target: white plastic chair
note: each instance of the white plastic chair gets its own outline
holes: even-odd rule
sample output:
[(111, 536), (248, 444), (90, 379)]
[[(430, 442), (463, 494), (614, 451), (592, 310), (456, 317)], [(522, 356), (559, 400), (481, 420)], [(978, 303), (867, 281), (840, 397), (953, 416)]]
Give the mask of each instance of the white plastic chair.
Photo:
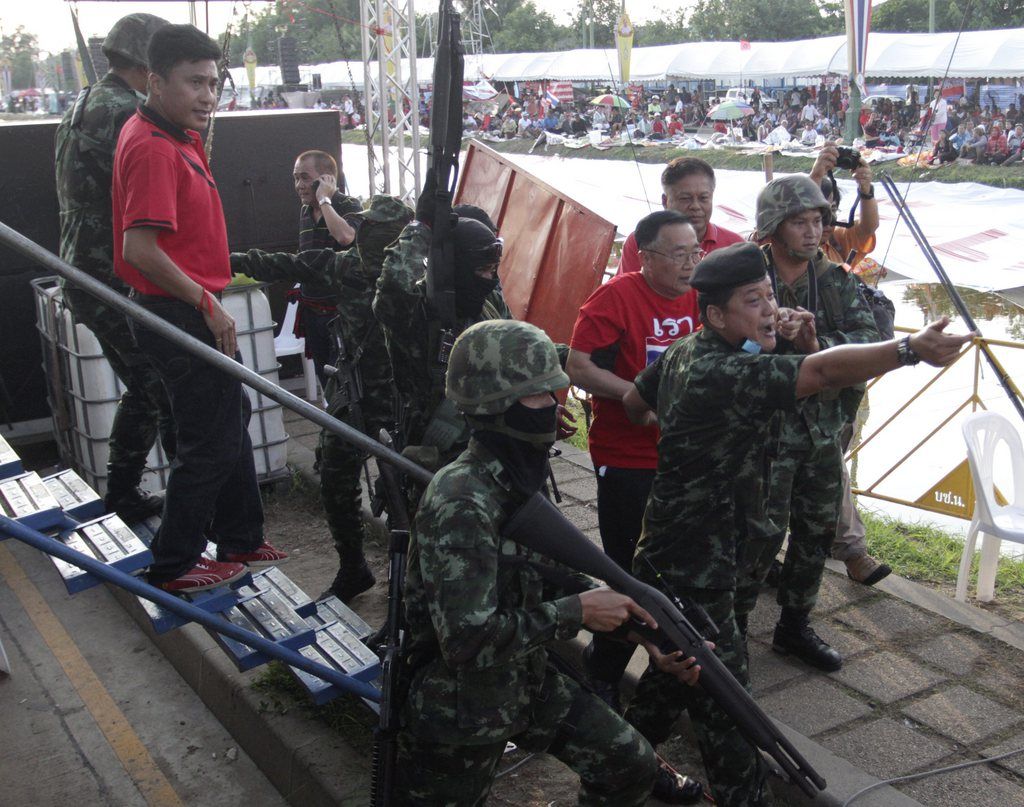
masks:
[[(971, 563), (978, 534), (984, 534), (978, 577), (977, 599), (983, 603), (993, 600), (995, 579), (1001, 541), (1006, 540), (1024, 544), (1024, 449), (1021, 438), (1013, 424), (1001, 415), (991, 412), (977, 412), (966, 419), (962, 426), (975, 493), (974, 515), (966, 538), (958, 576), (955, 597), (957, 601), (965, 602)], [(1000, 444), (1005, 444), (1009, 452), (1012, 468), (1012, 496), (1008, 496), (1009, 505), (1001, 505), (996, 501), (993, 469), (995, 457)]]
[(287, 304), (283, 323), (279, 335), (275, 337), (274, 342), (275, 354), (278, 359), (285, 356), (297, 355), (301, 356), (305, 385), (305, 398), (312, 402), (317, 400), (317, 380), (313, 360), (305, 356), (305, 350), (304, 339), (295, 336), (293, 332), (296, 318), (298, 305), (297, 301), (293, 300)]

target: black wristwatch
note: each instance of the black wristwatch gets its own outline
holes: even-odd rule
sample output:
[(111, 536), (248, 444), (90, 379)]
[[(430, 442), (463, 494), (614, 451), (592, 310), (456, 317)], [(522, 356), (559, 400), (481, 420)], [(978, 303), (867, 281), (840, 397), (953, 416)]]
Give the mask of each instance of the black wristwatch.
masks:
[(862, 192), (858, 188), (858, 195), (861, 200), (869, 200), (875, 198), (874, 188), (873, 183), (870, 187), (870, 191), (866, 194)]
[(913, 350), (910, 344), (910, 336), (906, 336), (897, 342), (897, 358), (899, 366), (912, 366), (917, 364), (921, 361), (921, 357)]

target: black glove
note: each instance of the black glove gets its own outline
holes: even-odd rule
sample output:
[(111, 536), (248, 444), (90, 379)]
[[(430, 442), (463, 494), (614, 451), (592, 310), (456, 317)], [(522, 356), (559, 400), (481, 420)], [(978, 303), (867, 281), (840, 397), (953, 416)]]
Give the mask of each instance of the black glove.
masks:
[(417, 201), (415, 214), (417, 220), (432, 226), (436, 209), (436, 201), (435, 196), (437, 188), (436, 174), (433, 168), (428, 168), (426, 175), (425, 182)]

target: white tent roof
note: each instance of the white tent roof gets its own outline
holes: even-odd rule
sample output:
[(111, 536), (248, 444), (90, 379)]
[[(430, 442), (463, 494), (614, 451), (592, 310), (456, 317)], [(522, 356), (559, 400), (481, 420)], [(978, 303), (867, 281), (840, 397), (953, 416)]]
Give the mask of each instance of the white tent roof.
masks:
[[(633, 48), (631, 59), (631, 81), (654, 81), (674, 79), (711, 79), (733, 81), (748, 79), (805, 77), (847, 72), (846, 36), (837, 36), (787, 42), (705, 42)], [(947, 75), (967, 78), (1024, 77), (1024, 28), (999, 30), (964, 32), (957, 43), (956, 33), (916, 34), (872, 33), (869, 38), (867, 72), (868, 77), (940, 77)], [(578, 49), (546, 53), (489, 54), (467, 57), (465, 73), (468, 81), (480, 78), (506, 82), (543, 80), (608, 81), (619, 75), (615, 49)], [(300, 66), (300, 77), (307, 83), (313, 73), (320, 73), (324, 87), (363, 88), (363, 63), (354, 61)], [(425, 86), (432, 81), (433, 59), (421, 58), (416, 61), (417, 83)], [(281, 83), (278, 67), (257, 67), (257, 84), (274, 85)], [(247, 84), (244, 67), (231, 70), (235, 82), (241, 86)]]

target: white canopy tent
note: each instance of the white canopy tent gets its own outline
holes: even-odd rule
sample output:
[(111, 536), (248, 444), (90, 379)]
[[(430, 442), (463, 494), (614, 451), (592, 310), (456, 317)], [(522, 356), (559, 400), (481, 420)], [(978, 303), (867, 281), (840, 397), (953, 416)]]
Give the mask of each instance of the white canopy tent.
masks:
[[(805, 77), (847, 73), (846, 36), (833, 36), (787, 42), (704, 42), (633, 48), (631, 60), (632, 81), (666, 81), (676, 79), (710, 79), (732, 81)], [(1024, 29), (963, 32), (958, 43), (956, 33), (874, 33), (870, 34), (866, 75), (878, 78), (906, 77), (919, 78), (950, 76), (967, 78), (1024, 77)], [(612, 82), (618, 75), (616, 50), (612, 49), (580, 49), (546, 53), (489, 54), (466, 57), (466, 80), (486, 79), (503, 82), (550, 80)], [(320, 74), (324, 88), (363, 88), (363, 62), (337, 62), (300, 66), (300, 77), (308, 83), (315, 72)], [(278, 67), (257, 67), (257, 84), (264, 86), (281, 84)], [(427, 86), (432, 80), (433, 58), (416, 59), (417, 82)], [(237, 85), (245, 86), (247, 81), (244, 67), (230, 71)]]

